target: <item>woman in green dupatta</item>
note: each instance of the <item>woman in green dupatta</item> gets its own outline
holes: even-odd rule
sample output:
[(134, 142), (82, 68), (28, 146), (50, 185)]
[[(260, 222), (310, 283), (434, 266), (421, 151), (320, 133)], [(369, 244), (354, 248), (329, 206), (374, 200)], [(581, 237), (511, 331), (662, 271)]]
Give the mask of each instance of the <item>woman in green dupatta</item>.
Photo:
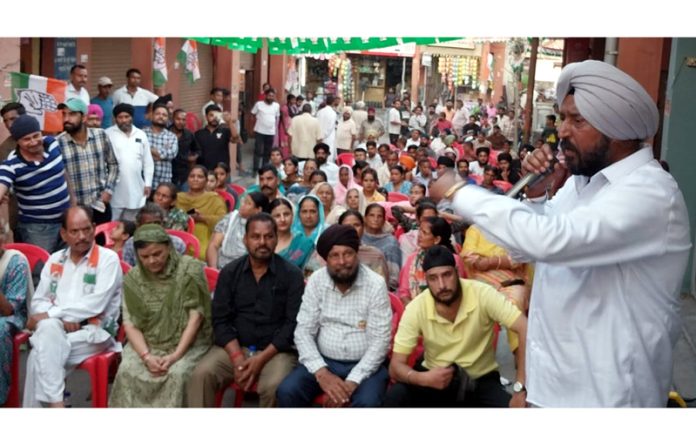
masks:
[(210, 320), (210, 295), (201, 262), (188, 256), (181, 256), (172, 248), (170, 238), (160, 225), (145, 224), (134, 233), (134, 244), (137, 254), (137, 265), (124, 278), (123, 324), (128, 340), (114, 383), (109, 403), (113, 407), (186, 407), (186, 385), (195, 366), (212, 345), (212, 332)]

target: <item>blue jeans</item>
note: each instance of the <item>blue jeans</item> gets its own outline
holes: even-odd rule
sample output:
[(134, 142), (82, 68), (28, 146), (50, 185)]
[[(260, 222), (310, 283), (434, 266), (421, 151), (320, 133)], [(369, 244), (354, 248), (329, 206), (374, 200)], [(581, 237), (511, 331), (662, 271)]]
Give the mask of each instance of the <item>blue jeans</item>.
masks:
[(51, 254), (63, 245), (60, 235), (61, 223), (29, 223), (19, 222), (17, 229), (20, 235), (22, 242), (39, 246)]
[[(323, 392), (314, 375), (309, 372), (304, 365), (299, 364), (283, 381), (277, 389), (276, 398), (278, 407), (311, 407), (312, 401)], [(351, 407), (380, 407), (385, 395), (389, 377), (387, 367), (383, 364), (369, 377), (358, 386), (351, 397)], [(323, 357), (329, 371), (344, 380), (358, 362), (346, 362), (333, 360)]]

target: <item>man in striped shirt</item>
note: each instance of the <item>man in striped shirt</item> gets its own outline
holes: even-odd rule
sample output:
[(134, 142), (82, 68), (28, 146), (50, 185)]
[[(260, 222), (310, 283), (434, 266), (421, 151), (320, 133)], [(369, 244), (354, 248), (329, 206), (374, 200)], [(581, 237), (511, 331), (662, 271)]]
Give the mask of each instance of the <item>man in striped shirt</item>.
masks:
[(144, 128), (143, 130), (147, 137), (150, 144), (150, 149), (154, 163), (154, 170), (152, 186), (152, 190), (156, 190), (160, 183), (172, 181), (172, 162), (178, 152), (178, 138), (170, 131), (166, 127), (168, 119), (168, 111), (164, 103), (157, 103), (153, 105), (152, 114), (152, 126)]
[(87, 104), (79, 98), (73, 98), (58, 106), (63, 110), (63, 118), (64, 132), (57, 136), (67, 173), (78, 204), (94, 209), (94, 220), (97, 225), (111, 220), (111, 213), (110, 201), (119, 176), (119, 167), (110, 140), (102, 128), (87, 128)]
[(11, 188), (16, 195), (19, 205), (19, 216), (18, 231), (21, 241), (39, 246), (49, 252), (55, 251), (59, 246), (59, 237), (62, 212), (69, 207), (72, 196), (69, 189), (59, 144), (54, 138), (49, 136), (43, 137), (37, 120), (29, 115), (20, 115), (10, 127), (12, 137), (17, 141), (17, 147), (0, 166), (0, 202)]

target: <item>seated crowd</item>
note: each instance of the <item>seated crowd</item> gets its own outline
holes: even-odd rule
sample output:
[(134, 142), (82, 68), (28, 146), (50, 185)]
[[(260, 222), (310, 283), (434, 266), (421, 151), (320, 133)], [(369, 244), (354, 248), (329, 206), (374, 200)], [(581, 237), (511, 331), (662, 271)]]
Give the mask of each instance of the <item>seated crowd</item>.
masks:
[[(150, 112), (151, 127), (141, 130), (133, 126), (133, 108), (121, 103), (113, 109), (114, 126), (104, 130), (87, 126), (87, 104), (73, 97), (62, 104), (65, 131), (56, 137), (43, 135), (37, 121), (20, 109), (8, 128), (17, 146), (0, 166), (0, 201), (11, 189), (20, 207), (16, 238), (50, 253), (34, 292), (28, 261), (18, 250), (0, 250), (0, 359), (11, 360), (12, 337), (24, 328), (32, 332), (22, 400), (25, 407), (64, 406), (65, 377), (88, 357), (107, 351), (122, 353), (107, 403), (114, 407), (214, 407), (224, 389), (258, 393), (260, 407), (303, 407), (318, 404), (333, 407), (501, 407), (526, 405), (524, 358), (531, 266), (515, 263), (505, 251), (454, 215), (445, 203), (431, 201), (427, 190), (437, 177), (450, 171), (497, 194), (519, 178), (519, 161), (511, 154), (509, 141), (492, 129), (488, 139), (475, 129), (476, 139), (454, 132), (441, 122), (433, 124), (431, 140), (416, 129), (392, 144), (377, 144), (378, 134), (362, 129), (340, 153), (355, 156), (351, 163), (334, 163), (335, 149), (317, 138), (311, 159), (274, 150), (257, 171), (257, 184), (245, 188), (231, 182), (228, 156), (219, 156), (205, 134), (189, 138), (176, 111), (169, 117), (166, 105), (154, 103)], [(517, 367), (513, 395), (503, 387), (495, 358), (495, 332), (506, 327)], [(239, 138), (234, 122), (215, 105), (206, 106), (207, 131), (230, 143)], [(0, 371), (0, 403), (4, 403), (11, 379), (5, 367)], [(206, 269), (219, 271), (212, 295)], [(0, 226), (0, 247), (10, 229), (4, 222)], [(77, 156), (76, 149), (91, 153), (89, 162)], [(198, 243), (197, 257), (189, 237)]]

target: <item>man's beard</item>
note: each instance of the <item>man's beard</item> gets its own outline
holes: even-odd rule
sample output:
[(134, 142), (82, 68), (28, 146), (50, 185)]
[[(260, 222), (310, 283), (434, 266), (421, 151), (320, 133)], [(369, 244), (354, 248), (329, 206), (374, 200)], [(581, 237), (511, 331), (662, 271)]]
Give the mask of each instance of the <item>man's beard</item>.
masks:
[(320, 166), (326, 163), (328, 158), (315, 158), (316, 161), (318, 166)]
[(64, 129), (68, 134), (72, 135), (76, 134), (80, 132), (82, 128), (82, 123), (81, 121), (76, 124), (68, 123), (64, 123)]
[(166, 126), (166, 121), (165, 123), (152, 121), (152, 125), (160, 129), (164, 129)]
[(125, 133), (129, 133), (132, 129), (132, 123), (117, 123), (118, 129)]
[[(566, 158), (566, 165), (573, 175), (581, 175), (591, 177), (609, 165), (608, 155), (610, 139), (602, 134), (600, 141), (595, 145), (591, 151), (581, 154), (577, 147), (575, 146), (566, 139), (561, 139), (561, 147)], [(567, 154), (569, 151), (571, 155), (569, 160)]]
[[(461, 298), (462, 294), (461, 283), (459, 279), (457, 279), (455, 288), (453, 294), (448, 298), (441, 298), (443, 291), (442, 289), (437, 295), (432, 292), (432, 289), (429, 289), (433, 297), (437, 303), (442, 304), (448, 307), (455, 303)], [(445, 291), (449, 291), (449, 289), (444, 289)]]
[(367, 119), (369, 122), (373, 122), (375, 120), (375, 116), (368, 116)]
[(353, 271), (347, 272), (334, 272), (331, 268), (327, 267), (327, 270), (334, 283), (340, 285), (345, 285), (349, 287), (356, 281), (359, 271), (359, 263), (356, 263)]

